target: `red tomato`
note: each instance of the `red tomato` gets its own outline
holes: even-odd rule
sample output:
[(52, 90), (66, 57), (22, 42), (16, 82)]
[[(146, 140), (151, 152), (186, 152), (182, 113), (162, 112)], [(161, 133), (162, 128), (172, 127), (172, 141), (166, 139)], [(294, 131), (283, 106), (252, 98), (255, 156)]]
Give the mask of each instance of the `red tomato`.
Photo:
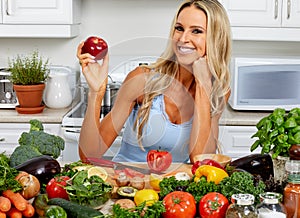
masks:
[(158, 150), (150, 150), (147, 154), (147, 162), (148, 166), (151, 170), (155, 172), (159, 172), (167, 170), (170, 166), (172, 162), (172, 155), (168, 151)]
[(202, 197), (199, 203), (199, 211), (201, 218), (224, 218), (226, 215), (226, 211), (229, 205), (229, 201), (228, 200), (225, 196), (220, 193), (216, 192), (212, 192), (207, 194)]
[(64, 187), (67, 185), (67, 182), (65, 182), (71, 178), (67, 176), (61, 176), (59, 177), (55, 177), (50, 180), (46, 186), (46, 192), (48, 196), (49, 199), (54, 198), (63, 198), (67, 200), (69, 200), (69, 197)]
[(168, 194), (164, 197), (163, 201), (164, 207), (165, 205), (166, 212), (163, 213), (163, 217), (166, 218), (183, 218), (181, 217), (188, 218), (194, 218), (196, 214), (196, 202), (194, 198), (190, 193), (182, 191), (175, 191)]

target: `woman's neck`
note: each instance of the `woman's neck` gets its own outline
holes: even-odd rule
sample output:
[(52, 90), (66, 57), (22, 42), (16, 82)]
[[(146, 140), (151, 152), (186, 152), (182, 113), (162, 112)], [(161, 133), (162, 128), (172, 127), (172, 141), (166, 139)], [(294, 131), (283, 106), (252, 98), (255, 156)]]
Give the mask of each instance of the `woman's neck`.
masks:
[(181, 66), (179, 66), (179, 70), (175, 77), (178, 81), (184, 85), (188, 90), (193, 87), (195, 80), (194, 76), (193, 75), (191, 70), (185, 67)]

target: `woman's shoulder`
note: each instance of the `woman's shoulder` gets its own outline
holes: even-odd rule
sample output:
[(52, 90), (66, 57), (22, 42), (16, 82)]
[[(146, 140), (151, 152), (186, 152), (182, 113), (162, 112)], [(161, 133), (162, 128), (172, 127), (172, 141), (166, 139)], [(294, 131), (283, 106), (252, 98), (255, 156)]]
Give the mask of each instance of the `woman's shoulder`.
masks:
[(129, 79), (131, 79), (137, 76), (141, 76), (139, 77), (144, 78), (145, 75), (146, 77), (149, 73), (150, 71), (151, 73), (151, 69), (144, 66), (139, 66), (135, 68), (135, 69), (128, 73), (128, 74), (125, 79), (125, 81)]

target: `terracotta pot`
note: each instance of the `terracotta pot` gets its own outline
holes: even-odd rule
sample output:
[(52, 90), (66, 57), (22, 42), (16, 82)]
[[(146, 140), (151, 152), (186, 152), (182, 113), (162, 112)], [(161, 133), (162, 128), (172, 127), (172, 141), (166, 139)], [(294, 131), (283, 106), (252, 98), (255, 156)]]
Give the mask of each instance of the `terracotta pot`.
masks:
[(14, 83), (13, 87), (16, 92), (17, 97), (18, 99), (20, 109), (21, 108), (32, 108), (39, 107), (43, 104), (42, 103), (43, 92), (45, 88), (45, 84), (43, 82), (42, 84), (32, 85), (15, 85)]

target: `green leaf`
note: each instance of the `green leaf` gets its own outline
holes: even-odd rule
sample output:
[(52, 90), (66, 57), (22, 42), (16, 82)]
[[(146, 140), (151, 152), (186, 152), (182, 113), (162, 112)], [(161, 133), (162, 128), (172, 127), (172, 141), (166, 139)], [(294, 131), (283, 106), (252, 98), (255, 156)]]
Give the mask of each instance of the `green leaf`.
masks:
[(296, 121), (294, 117), (292, 117), (288, 118), (285, 122), (284, 127), (287, 128), (293, 128), (297, 126), (297, 125)]
[(257, 149), (260, 144), (260, 140), (256, 140), (251, 146), (250, 151), (252, 152)]
[(285, 115), (286, 112), (285, 109), (281, 108), (276, 108), (273, 112), (273, 114), (277, 116), (281, 116)]

